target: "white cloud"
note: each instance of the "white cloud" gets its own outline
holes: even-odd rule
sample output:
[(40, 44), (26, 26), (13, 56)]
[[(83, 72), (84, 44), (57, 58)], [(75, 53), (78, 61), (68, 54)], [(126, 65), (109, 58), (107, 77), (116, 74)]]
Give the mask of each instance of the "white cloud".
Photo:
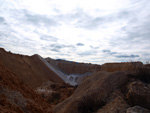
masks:
[[(102, 63), (110, 61), (124, 61), (135, 60), (139, 59), (143, 61), (148, 60), (150, 56), (149, 51), (150, 53), (150, 33), (149, 29), (150, 23), (149, 19), (150, 17), (150, 0), (62, 0), (7, 0), (4, 1), (0, 0), (0, 46), (12, 51), (24, 54), (30, 54), (30, 55), (35, 53), (40, 54), (45, 57), (60, 58), (77, 61), (87, 62)], [(104, 50), (110, 50), (110, 52), (104, 52)], [(83, 44), (85, 46), (77, 46), (77, 44), (81, 45)]]

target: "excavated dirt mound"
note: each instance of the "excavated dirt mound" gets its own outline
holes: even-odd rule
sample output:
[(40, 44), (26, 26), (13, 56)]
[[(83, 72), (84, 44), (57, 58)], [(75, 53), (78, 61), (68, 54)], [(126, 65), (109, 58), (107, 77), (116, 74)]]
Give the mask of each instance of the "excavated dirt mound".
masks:
[(21, 80), (27, 85), (32, 88), (35, 88), (39, 86), (43, 83), (47, 81), (50, 81), (58, 83), (64, 83), (64, 81), (56, 74), (45, 65), (40, 59), (38, 55), (28, 56), (21, 55), (15, 54), (9, 53), (11, 52), (7, 52), (3, 49), (0, 49), (0, 61), (4, 63), (7, 67), (10, 70)]
[(51, 105), (46, 102), (45, 102), (43, 98), (42, 98), (31, 89), (27, 86), (26, 86), (19, 80), (15, 74), (11, 71), (0, 61), (0, 113), (51, 113)]
[[(127, 74), (129, 73), (121, 72), (112, 73), (106, 72), (100, 72), (88, 77), (88, 78), (84, 80), (82, 84), (78, 86), (73, 95), (61, 103), (57, 105), (54, 109), (54, 113), (81, 113), (86, 112), (91, 113), (93, 112), (85, 111), (84, 110), (88, 109), (94, 112), (100, 109), (101, 110), (97, 113), (101, 113), (101, 112), (105, 113), (105, 111), (113, 113), (117, 113), (117, 111), (120, 113), (125, 111), (128, 107), (128, 105), (126, 101), (124, 99), (123, 94), (121, 90), (121, 87), (124, 86), (125, 83), (128, 82), (128, 78)], [(119, 110), (118, 106), (122, 106), (121, 107)], [(113, 108), (113, 112), (112, 109), (109, 108)], [(98, 105), (96, 104), (101, 103)], [(103, 107), (103, 109), (100, 108)], [(96, 108), (97, 110), (95, 110)], [(110, 109), (107, 109), (108, 108)]]

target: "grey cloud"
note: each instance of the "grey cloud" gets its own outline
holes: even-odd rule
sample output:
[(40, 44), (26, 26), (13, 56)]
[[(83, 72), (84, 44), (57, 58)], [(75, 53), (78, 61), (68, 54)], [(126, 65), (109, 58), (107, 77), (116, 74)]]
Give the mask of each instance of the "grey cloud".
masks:
[(103, 22), (103, 18), (97, 17), (99, 18), (95, 18), (89, 17), (91, 18), (88, 18), (85, 20), (82, 19), (80, 20), (76, 23), (76, 27), (77, 27), (81, 28), (79, 27), (89, 29), (94, 29), (98, 27), (99, 25), (103, 23), (102, 20)]
[(54, 49), (50, 49), (52, 50), (50, 51), (59, 52), (61, 51), (57, 48), (53, 48)]
[[(150, 26), (150, 21), (149, 23), (145, 23), (142, 25), (138, 25), (138, 24), (136, 25), (132, 24), (132, 23), (124, 28), (123, 32), (127, 35), (125, 36), (119, 36), (114, 38), (109, 41), (110, 46), (117, 47), (121, 49), (129, 49), (127, 48), (138, 50), (138, 49), (140, 50), (141, 49), (150, 48), (150, 44), (149, 46), (150, 40), (150, 34), (148, 26)], [(130, 31), (128, 30), (129, 28), (127, 27), (131, 27), (130, 29)], [(134, 27), (131, 26), (136, 26)]]
[(72, 45), (68, 45), (60, 44), (54, 43), (56, 44), (51, 44), (50, 46), (50, 50), (57, 52), (60, 52), (61, 49), (66, 48), (70, 48), (68, 49), (76, 48)]
[(111, 52), (111, 50), (105, 49), (107, 50), (102, 50), (102, 52), (110, 55), (114, 55), (118, 53), (116, 52)]
[(7, 32), (3, 31), (1, 31), (1, 28), (0, 31), (0, 40), (3, 40), (1, 39), (6, 40), (6, 38), (10, 37), (10, 36), (9, 32), (5, 31)]
[(74, 26), (78, 28), (84, 28), (90, 30), (91, 30), (95, 29), (99, 27), (103, 27), (106, 24), (110, 24), (115, 21), (116, 22), (118, 22), (120, 20), (126, 20), (126, 18), (130, 18), (128, 17), (133, 16), (131, 11), (122, 10), (122, 11), (112, 13), (104, 16), (100, 16), (94, 17), (90, 16), (88, 13), (83, 11), (83, 9), (79, 8), (76, 9), (72, 12), (74, 13), (70, 13), (65, 15), (58, 15), (54, 17), (52, 18), (54, 18), (58, 21), (62, 21), (66, 23), (70, 23), (69, 24), (72, 22), (76, 21), (76, 23), (74, 23)]
[(56, 42), (58, 39), (55, 37), (47, 35), (44, 35), (39, 38), (42, 40), (48, 41), (52, 41)]
[(99, 26), (100, 23), (101, 25), (103, 20), (104, 22), (104, 18), (102, 17), (97, 17), (95, 18), (91, 17), (88, 13), (83, 11), (83, 10), (79, 8), (77, 9), (75, 10), (77, 11), (73, 11), (75, 12), (65, 17), (64, 15), (65, 19), (66, 17), (69, 18), (69, 19), (74, 21), (74, 20), (78, 21), (73, 25), (76, 27), (89, 29), (93, 29)]
[(83, 17), (80, 18), (76, 24), (76, 27), (83, 28), (91, 30), (96, 29), (99, 27), (104, 27), (104, 29), (106, 25), (109, 25), (114, 22), (117, 22), (126, 20), (126, 18), (130, 18), (130, 16), (133, 16), (131, 11), (127, 11), (121, 10), (123, 11), (120, 11), (116, 13), (116, 12), (103, 16), (98, 16), (93, 18), (93, 17), (85, 15), (84, 20)]
[(133, 55), (135, 54), (127, 55), (121, 53), (115, 52), (111, 52), (111, 50), (107, 49), (106, 50), (102, 50), (102, 52), (108, 54), (108, 55), (112, 55), (117, 58), (134, 58), (141, 57), (138, 55)]
[(99, 49), (99, 47), (95, 47), (91, 45), (90, 44), (90, 48), (95, 49)]
[[(150, 7), (150, 2), (147, 0), (145, 0), (141, 1), (137, 0), (137, 2), (134, 1), (133, 3), (131, 2), (132, 5), (125, 9), (118, 10), (118, 12), (115, 12), (117, 11), (111, 13), (104, 16), (100, 16), (94, 17), (90, 16), (87, 14), (83, 12), (82, 11), (83, 16), (79, 16), (78, 21), (76, 24), (76, 27), (83, 28), (91, 30), (95, 29), (99, 27), (103, 27), (104, 28), (108, 26), (106, 25), (110, 25), (114, 22), (119, 23), (119, 21), (122, 25), (122, 22), (129, 22), (129, 21), (133, 24), (137, 24), (140, 22), (137, 22), (142, 20), (142, 21), (146, 19), (148, 20), (148, 14), (150, 9), (149, 5)], [(144, 9), (143, 11), (143, 5), (144, 7), (146, 3), (147, 4), (145, 8)], [(142, 16), (147, 15), (147, 17), (145, 18)], [(130, 22), (129, 25), (131, 25)]]
[(3, 17), (0, 17), (0, 23), (3, 23), (5, 20)]
[(56, 44), (51, 44), (53, 45), (49, 45), (54, 48), (60, 49), (66, 47), (64, 45)]
[[(23, 39), (22, 39), (17, 38), (19, 39), (15, 38), (13, 41), (13, 44), (16, 46), (20, 47), (29, 48), (34, 50), (37, 45), (37, 44), (34, 40), (30, 39), (24, 37)], [(15, 39), (16, 39), (16, 40), (15, 41)]]
[(49, 17), (45, 15), (31, 14), (29, 12), (25, 12), (25, 17), (26, 21), (30, 23), (35, 25), (39, 25), (43, 24), (47, 26), (56, 26), (60, 24), (56, 21), (55, 21), (53, 17)]
[(84, 46), (84, 44), (82, 43), (78, 43), (75, 45), (80, 46)]
[(77, 54), (80, 56), (87, 56), (94, 55), (95, 54), (96, 56), (96, 51), (84, 51), (86, 52), (81, 52)]
[(77, 18), (75, 19), (84, 18), (84, 19), (90, 16), (82, 10), (84, 9), (78, 8), (76, 9), (75, 9), (74, 13), (70, 14), (69, 17), (72, 18)]
[[(134, 22), (129, 21), (128, 25), (129, 23), (129, 25), (125, 27), (124, 31), (125, 31), (127, 35), (126, 39), (131, 41), (135, 41), (148, 40), (150, 39), (149, 37), (150, 35), (149, 28), (150, 30), (150, 23), (149, 19), (144, 20), (146, 21), (141, 21), (137, 20), (136, 22), (134, 19)], [(149, 12), (149, 16), (143, 16), (146, 18), (150, 18), (150, 14)]]
[(62, 21), (66, 23), (67, 23), (71, 24), (69, 23), (76, 21), (85, 20), (90, 17), (89, 16), (89, 15), (82, 10), (84, 9), (78, 8), (76, 9), (70, 13), (68, 14), (62, 15), (58, 15), (53, 18), (57, 19), (57, 21)]
[(51, 46), (50, 44), (50, 50), (56, 52), (60, 52), (60, 48), (61, 49), (65, 46), (61, 45), (52, 44)]
[(21, 39), (15, 36), (11, 35), (11, 39), (10, 37), (5, 37), (5, 38), (1, 40), (1, 44), (2, 43), (4, 47), (8, 48), (9, 47), (15, 47), (16, 48), (17, 47), (16, 51), (20, 52), (22, 51), (18, 48), (24, 48), (32, 50), (36, 51), (35, 50), (35, 48), (37, 44), (36, 42), (30, 39), (28, 39), (22, 36), (22, 38)]
[[(120, 31), (120, 34), (124, 34), (123, 36), (119, 36), (119, 35), (111, 39), (109, 43), (110, 45), (111, 46), (116, 47), (123, 50), (126, 49), (133, 49), (137, 51), (140, 51), (144, 49), (149, 49), (147, 52), (149, 52), (150, 49), (150, 30), (149, 32), (150, 26), (150, 20), (149, 22), (150, 15), (150, 11), (149, 13), (150, 7), (150, 1), (146, 0), (136, 0), (132, 1), (135, 7), (130, 7), (128, 10), (129, 13), (125, 21), (128, 23), (124, 26), (122, 28)], [(144, 10), (143, 8), (144, 5)], [(148, 5), (145, 5), (146, 4)], [(130, 11), (132, 12), (129, 12)]]
[(110, 52), (111, 55), (117, 54), (117, 52)]
[(103, 53), (108, 53), (112, 51), (108, 50), (103, 50), (102, 49)]
[(132, 58), (141, 57), (139, 55), (135, 55), (131, 54), (132, 55), (118, 55), (114, 57), (121, 58)]

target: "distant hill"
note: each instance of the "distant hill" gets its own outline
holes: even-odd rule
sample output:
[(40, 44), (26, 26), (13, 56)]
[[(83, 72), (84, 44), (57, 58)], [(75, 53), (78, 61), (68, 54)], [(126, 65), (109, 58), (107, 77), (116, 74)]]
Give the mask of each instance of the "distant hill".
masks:
[(96, 64), (86, 63), (82, 63), (70, 61), (65, 60), (61, 59), (56, 59), (56, 60), (49, 58), (45, 58), (45, 60), (56, 68), (63, 72), (64, 73), (69, 75), (72, 74), (84, 74), (88, 72), (92, 72), (91, 73), (99, 71), (101, 68), (101, 66)]
[(143, 64), (144, 63), (137, 61), (139, 62), (130, 62), (116, 63), (117, 62), (111, 63), (106, 63), (101, 66), (101, 71), (113, 72), (118, 71), (129, 71), (133, 70), (135, 66), (142, 66)]

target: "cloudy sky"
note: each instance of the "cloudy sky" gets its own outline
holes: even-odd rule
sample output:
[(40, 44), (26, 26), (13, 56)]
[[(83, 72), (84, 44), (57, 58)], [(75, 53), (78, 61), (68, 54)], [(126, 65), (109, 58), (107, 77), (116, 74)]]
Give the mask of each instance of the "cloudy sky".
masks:
[(146, 61), (150, 61), (150, 0), (0, 0), (0, 47), (4, 48), (8, 51), (15, 53), (25, 54), (28, 55), (39, 54), (43, 57), (49, 57), (57, 59), (64, 59), (74, 61), (91, 63), (102, 64), (106, 62), (116, 62), (135, 61), (139, 60), (144, 62)]

